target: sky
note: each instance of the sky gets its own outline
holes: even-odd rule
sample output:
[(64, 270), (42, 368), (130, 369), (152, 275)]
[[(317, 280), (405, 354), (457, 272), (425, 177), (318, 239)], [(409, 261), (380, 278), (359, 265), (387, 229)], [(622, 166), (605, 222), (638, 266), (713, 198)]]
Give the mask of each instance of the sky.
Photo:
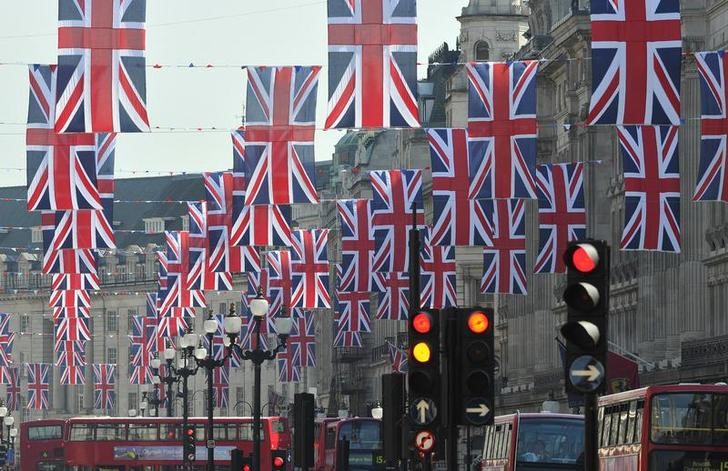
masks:
[[(147, 64), (172, 65), (176, 67), (147, 68), (147, 104), (151, 125), (163, 128), (217, 128), (221, 131), (159, 132), (120, 135), (117, 145), (116, 178), (170, 173), (228, 170), (233, 165), (229, 130), (238, 126), (242, 119), (245, 91), (245, 74), (240, 65), (327, 65), (326, 0), (147, 0)], [(26, 185), (24, 133), (28, 100), (27, 63), (56, 63), (57, 0), (0, 0), (0, 186)], [(425, 64), (428, 55), (444, 42), (454, 48), (460, 25), (456, 19), (468, 0), (418, 0), (419, 62)], [(343, 131), (320, 131), (316, 132), (316, 160), (330, 160), (334, 145), (343, 136)], [(327, 91), (326, 69), (320, 75), (317, 106), (317, 128), (322, 128), (325, 116)], [(187, 64), (226, 66), (211, 68), (188, 68)], [(418, 75), (423, 78), (427, 67), (419, 66)]]

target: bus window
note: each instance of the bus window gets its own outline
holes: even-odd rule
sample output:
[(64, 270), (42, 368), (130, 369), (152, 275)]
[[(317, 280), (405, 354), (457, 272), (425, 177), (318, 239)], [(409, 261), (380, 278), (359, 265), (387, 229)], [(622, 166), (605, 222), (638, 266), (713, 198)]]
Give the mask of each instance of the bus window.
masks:
[(640, 443), (642, 439), (641, 433), (642, 429), (643, 420), (644, 414), (644, 400), (638, 400), (636, 409), (635, 432), (635, 442)]
[(94, 431), (93, 429), (93, 425), (89, 424), (72, 424), (70, 432), (70, 441), (88, 441), (93, 440)]
[(711, 422), (713, 417), (712, 394), (694, 393), (659, 394), (652, 397), (652, 412), (651, 437), (653, 442), (670, 444), (671, 443), (708, 444), (712, 442), (712, 426)]
[(381, 440), (380, 431), (381, 426), (378, 422), (370, 421), (358, 421), (356, 422), (346, 422), (341, 425), (339, 432), (340, 440), (346, 439), (349, 440), (349, 446), (350, 450), (362, 449), (367, 450), (377, 450), (382, 448), (382, 444)]
[(286, 431), (286, 425), (285, 421), (281, 420), (271, 420), (271, 427), (272, 431), (278, 433), (282, 433)]
[(583, 422), (577, 420), (552, 418), (546, 419), (539, 419), (522, 420), (519, 424), (518, 441), (516, 453), (518, 462), (523, 463), (575, 464), (583, 454), (583, 447), (584, 433)]
[(603, 415), (602, 432), (600, 446), (604, 447), (608, 446), (609, 442), (609, 435), (611, 428), (611, 407), (605, 407), (604, 410)]
[[(253, 423), (244, 423), (238, 425), (239, 440), (249, 441), (253, 440)], [(265, 439), (265, 434), (264, 429), (261, 425), (260, 436), (261, 441)]]
[[(222, 440), (235, 439), (235, 429), (231, 428), (228, 433), (228, 424), (213, 424), (213, 438), (216, 440)], [(230, 436), (227, 434), (230, 433)], [(234, 427), (234, 425), (230, 426)]]
[(158, 431), (157, 424), (128, 424), (128, 441), (155, 441), (159, 439), (158, 435)]
[(629, 407), (627, 424), (627, 428), (625, 440), (627, 444), (631, 444), (636, 443), (635, 436), (635, 430), (636, 410), (637, 402), (633, 400), (629, 403)]
[(124, 433), (126, 429), (125, 425), (121, 424), (98, 424), (96, 427), (96, 432), (95, 439), (99, 441), (126, 440)]
[(512, 426), (509, 422), (505, 427), (504, 435), (505, 439), (502, 456), (502, 458), (507, 459), (510, 455), (510, 448), (512, 432)]
[(609, 442), (610, 446), (616, 446), (619, 441), (619, 428), (620, 410), (619, 406), (615, 406), (611, 408), (611, 423), (610, 440)]
[(28, 440), (40, 440), (63, 439), (63, 431), (61, 425), (53, 425), (51, 426), (32, 426), (28, 428)]
[(713, 414), (714, 414), (713, 421), (714, 427), (713, 444), (724, 444), (728, 443), (728, 395), (718, 395), (714, 395)]
[(627, 443), (626, 438), (628, 425), (629, 413), (629, 403), (625, 403), (620, 406), (619, 414), (619, 418), (618, 445), (623, 445)]

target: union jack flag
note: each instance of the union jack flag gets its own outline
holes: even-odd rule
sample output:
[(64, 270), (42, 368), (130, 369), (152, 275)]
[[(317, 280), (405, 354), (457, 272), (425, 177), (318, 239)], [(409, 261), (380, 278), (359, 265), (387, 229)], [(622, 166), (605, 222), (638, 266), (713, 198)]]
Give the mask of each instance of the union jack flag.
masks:
[(93, 364), (94, 378), (94, 409), (101, 410), (113, 410), (115, 406), (115, 365), (111, 364)]
[(247, 184), (245, 195), (245, 204), (270, 204), (317, 203), (318, 199), (315, 181), (314, 144), (316, 101), (319, 67), (248, 67), (248, 76), (245, 139), (245, 161)]
[(406, 373), (408, 370), (408, 356), (406, 351), (398, 347), (390, 342), (387, 342), (389, 358), (393, 373)]
[(233, 184), (233, 197), (242, 197), (244, 202), (246, 185), (245, 164), (245, 129), (242, 127), (231, 133), (232, 144), (233, 148), (233, 175), (234, 179)]
[(680, 252), (680, 184), (678, 146), (678, 127), (668, 126), (645, 126), (633, 127), (618, 127), (618, 134), (623, 158), (625, 201), (625, 222), (620, 245), (622, 250), (655, 250), (669, 252)]
[(443, 309), (447, 307), (457, 306), (456, 268), (455, 247), (434, 246), (424, 243), (420, 255), (421, 277), (420, 275), (421, 304), (432, 309)]
[(696, 63), (701, 79), (701, 152), (696, 189), (693, 197), (693, 201), (721, 201), (728, 202), (728, 178), (726, 178), (726, 162), (728, 158), (728, 147), (726, 143), (728, 134), (728, 86), (726, 82), (726, 63), (728, 56), (723, 50), (714, 52), (700, 52), (695, 54)]
[(150, 366), (153, 355), (150, 349), (151, 344), (150, 340), (154, 335), (157, 325), (157, 319), (140, 316), (131, 316), (131, 334), (129, 335), (130, 345), (130, 358), (132, 366), (146, 367)]
[(288, 340), (288, 348), (293, 348), (296, 355), (294, 363), (301, 366), (310, 367), (316, 367), (316, 343), (315, 314), (309, 311), (303, 316), (294, 320), (291, 334)]
[[(188, 308), (193, 307), (205, 307), (206, 303), (203, 291), (191, 288), (189, 272), (189, 258), (190, 254), (189, 231), (169, 231), (165, 233), (167, 246), (166, 267), (166, 288), (161, 292), (162, 298), (159, 311), (161, 316), (167, 316), (171, 308), (178, 307)], [(160, 270), (164, 267), (160, 256)]]
[(3, 378), (3, 383), (7, 384), (6, 391), (6, 405), (10, 411), (17, 411), (19, 406), (20, 396), (21, 391), (20, 388), (20, 367), (1, 367)]
[(370, 206), (370, 200), (366, 199), (337, 200), (337, 206), (341, 228), (341, 273), (338, 279), (338, 289), (342, 291), (371, 291), (372, 287), (371, 275), (372, 261), (375, 245), (375, 241), (372, 237), (370, 222), (371, 211)]
[[(152, 337), (149, 341), (149, 348), (152, 353), (161, 352), (166, 348), (168, 342), (172, 339), (184, 335), (188, 330), (191, 318), (195, 317), (193, 308), (171, 308), (169, 316), (159, 318)], [(187, 313), (192, 312), (192, 314)]]
[(111, 199), (103, 199), (104, 210), (83, 210), (52, 212), (44, 212), (42, 216), (44, 252), (48, 253), (64, 249), (93, 249), (116, 248), (115, 238), (111, 222), (113, 218), (113, 198)]
[(536, 179), (539, 191), (539, 220), (540, 246), (534, 269), (534, 273), (562, 273), (566, 270), (562, 255), (571, 241), (584, 239), (586, 235), (586, 213), (583, 188), (584, 184), (584, 164), (579, 163), (559, 164), (541, 165), (537, 167)]
[(242, 319), (244, 320), (241, 327), (240, 342), (241, 349), (252, 350), (258, 347), (263, 350), (268, 350), (267, 338), (269, 331), (269, 323), (261, 322), (260, 325), (260, 334), (256, 336), (256, 323), (255, 319), (252, 315)]
[(234, 225), (232, 231), (231, 242), (236, 246), (291, 246), (291, 206), (285, 205), (246, 205), (242, 198), (235, 196), (234, 201)]
[(430, 236), (432, 245), (455, 246), (491, 245), (489, 217), (483, 201), (473, 199), (478, 191), (471, 190), (469, 148), (481, 145), (476, 141), (469, 143), (467, 129), (428, 129), (427, 133), (430, 149), (432, 175), (433, 225)]
[(91, 317), (90, 312), (90, 308), (86, 307), (54, 307), (52, 315), (53, 321), (56, 322), (62, 319), (67, 318), (83, 318), (88, 319)]
[(60, 384), (65, 385), (81, 385), (85, 384), (85, 373), (84, 369), (86, 365), (85, 354), (85, 341), (61, 341), (56, 343), (56, 352), (57, 356), (56, 365), (61, 368)]
[(213, 272), (232, 272), (230, 265), (230, 236), (233, 224), (233, 172), (219, 172), (217, 173), (203, 173), (203, 179), (206, 192), (207, 207), (206, 216), (208, 268)]
[(588, 119), (588, 124), (680, 124), (680, 91), (682, 48), (680, 5), (679, 0), (591, 0), (592, 41), (592, 77), (593, 88)]
[(291, 252), (292, 289), (291, 298), (292, 303), (287, 307), (298, 306), (306, 309), (313, 308), (331, 308), (331, 302), (329, 292), (329, 264), (326, 246), (328, 241), (329, 229), (314, 229), (312, 230), (299, 230), (293, 231), (292, 238), (293, 244)]
[(228, 408), (229, 400), (229, 366), (225, 365), (213, 369), (213, 394), (215, 402), (215, 407), (220, 408)]
[(100, 290), (100, 280), (97, 274), (55, 274), (52, 276), (51, 291), (74, 290)]
[[(210, 263), (207, 224), (207, 202), (188, 203), (189, 227), (189, 268), (188, 279), (190, 288), (196, 290), (229, 291), (233, 289), (232, 282), (232, 273), (214, 272)], [(228, 253), (223, 256), (226, 261), (230, 260), (230, 254)]]
[(290, 308), (295, 304), (292, 297), (293, 287), (292, 259), (291, 253), (287, 250), (266, 252), (266, 256), (269, 272), (269, 277), (268, 281), (270, 296), (269, 321), (270, 323), (282, 308)]
[(152, 384), (153, 380), (154, 373), (152, 368), (148, 366), (136, 366), (129, 364), (129, 380), (130, 384), (135, 384), (139, 385), (146, 384)]
[(27, 409), (44, 410), (49, 410), (49, 399), (50, 379), (49, 375), (50, 365), (39, 363), (26, 364), (27, 382)]
[(335, 321), (334, 324), (334, 328), (335, 336), (333, 346), (336, 348), (346, 348), (350, 347), (355, 348), (360, 348), (364, 345), (362, 343), (361, 332), (357, 331), (348, 331), (345, 324)]
[[(242, 297), (243, 303), (246, 307), (249, 305), (250, 300), (256, 297), (259, 289), (262, 295), (269, 300), (269, 311), (265, 328), (267, 332), (275, 332), (275, 317), (281, 309), (283, 300), (283, 293), (286, 289), (287, 285), (290, 293), (290, 283), (285, 282), (291, 277), (283, 279), (278, 275), (279, 271), (275, 271), (276, 279), (273, 283), (275, 290), (271, 286), (271, 269), (267, 267), (256, 273), (248, 273), (248, 289), (247, 294)], [(270, 252), (265, 256), (268, 258), (272, 256), (277, 270), (284, 269), (282, 273), (290, 273), (290, 263), (278, 263), (280, 259), (287, 260), (285, 254), (282, 258), (280, 254)]]
[(49, 300), (48, 307), (91, 307), (91, 298), (89, 293), (85, 290), (60, 290), (58, 291), (52, 291)]
[(88, 318), (80, 317), (63, 317), (56, 321), (55, 322), (55, 337), (56, 341), (63, 340), (69, 340), (82, 341), (91, 340), (91, 333)]
[(468, 124), (470, 175), (470, 197), (478, 199), (497, 198), (515, 198), (536, 199), (535, 176), (537, 122), (536, 117), (536, 78), (538, 61), (514, 61), (509, 63), (492, 62), (467, 64), (466, 69), (469, 80)]
[[(221, 360), (227, 352), (226, 342), (228, 337), (224, 330), (224, 324), (225, 314), (217, 314), (215, 317), (218, 327), (212, 338), (212, 347), (211, 345), (212, 357), (216, 360)], [(225, 364), (229, 367), (241, 367), (241, 358), (237, 351), (234, 348), (230, 357), (226, 360)], [(209, 349), (210, 347), (205, 335), (204, 340)]]
[(409, 277), (408, 273), (400, 272), (392, 272), (390, 273), (374, 273), (373, 277), (375, 288), (379, 293), (378, 298), (379, 301), (376, 315), (376, 319), (394, 320), (407, 320), (409, 307)]
[(88, 249), (75, 250), (73, 249), (63, 249), (55, 251), (45, 251), (43, 257), (42, 270), (42, 274), (97, 274), (97, 266), (96, 255), (92, 250)]
[(15, 333), (10, 331), (10, 314), (6, 313), (0, 313), (0, 368), (8, 368), (12, 362), (12, 351), (15, 337)]
[(526, 253), (525, 249), (526, 241), (524, 216), (525, 212), (524, 200), (493, 200), (488, 202), (491, 206), (493, 229), (493, 246), (484, 248), (484, 274), (481, 284), (481, 293), (502, 294), (527, 294), (527, 282), (525, 269)]
[(27, 203), (28, 210), (58, 210), (103, 209), (97, 183), (97, 170), (96, 139), (94, 134), (57, 134), (54, 130), (54, 114), (53, 103), (55, 98), (57, 67), (48, 65), (31, 65), (29, 72), (30, 92), (26, 138), (28, 176), (27, 181), (28, 192)]
[(416, 0), (328, 0), (329, 92), (328, 114), (325, 125), (326, 129), (335, 128), (366, 128), (419, 127), (417, 95), (417, 41)]
[(371, 332), (370, 321), (370, 292), (349, 292), (337, 291), (337, 308), (338, 316), (337, 320), (340, 327), (348, 331), (367, 332)]
[(75, 0), (59, 0), (58, 57), (58, 85), (56, 93), (56, 107), (55, 128), (57, 132), (69, 133), (78, 132), (137, 132), (150, 130), (146, 107), (146, 64), (144, 56), (146, 0), (79, 1)]
[(300, 354), (296, 351), (297, 349), (295, 345), (289, 345), (284, 352), (277, 353), (277, 361), (279, 372), (279, 383), (299, 383), (301, 380), (301, 366), (296, 363), (297, 358), (300, 362)]
[(373, 258), (373, 270), (381, 272), (403, 272), (409, 270), (409, 236), (410, 230), (413, 226), (413, 215), (416, 210), (416, 220), (417, 228), (424, 228), (424, 213), (422, 193), (422, 170), (385, 170), (370, 172), (370, 180), (373, 192), (373, 196), (371, 204), (371, 228), (375, 242), (375, 252)]

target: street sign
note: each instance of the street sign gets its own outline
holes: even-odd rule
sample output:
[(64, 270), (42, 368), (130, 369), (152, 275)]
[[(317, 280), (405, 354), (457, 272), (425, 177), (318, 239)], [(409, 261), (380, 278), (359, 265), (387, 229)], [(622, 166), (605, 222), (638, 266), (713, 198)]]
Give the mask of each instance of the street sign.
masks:
[(435, 440), (434, 433), (429, 430), (420, 430), (415, 436), (415, 446), (420, 452), (424, 453), (428, 453), (432, 451), (435, 445)]
[(604, 366), (595, 357), (588, 355), (582, 355), (573, 360), (569, 368), (569, 378), (573, 387), (579, 391), (587, 393), (595, 391), (600, 388), (604, 380), (605, 373)]
[(434, 401), (428, 398), (415, 398), (410, 407), (410, 417), (413, 422), (418, 425), (428, 425), (432, 423), (437, 416), (438, 411)]
[(215, 446), (215, 441), (213, 440), (207, 440), (207, 448), (214, 448)]
[(467, 401), (465, 405), (465, 418), (471, 425), (483, 425), (487, 424), (492, 412), (488, 405), (488, 400), (484, 397), (476, 397)]

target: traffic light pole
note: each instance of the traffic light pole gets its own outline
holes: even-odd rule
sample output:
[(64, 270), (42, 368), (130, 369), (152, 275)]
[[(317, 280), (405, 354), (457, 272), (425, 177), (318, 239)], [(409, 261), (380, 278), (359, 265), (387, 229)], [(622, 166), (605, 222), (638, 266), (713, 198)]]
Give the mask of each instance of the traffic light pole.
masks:
[(598, 422), (597, 393), (584, 394), (585, 411), (584, 409), (585, 420), (584, 462), (584, 470), (599, 470), (598, 443)]
[[(447, 420), (447, 436), (446, 461), (448, 471), (458, 471), (457, 460), (457, 451), (458, 429), (454, 404), (455, 404), (455, 388), (454, 367), (456, 360), (454, 351), (447, 351), (448, 359), (445, 363), (446, 367), (446, 403), (449, 404)], [(445, 345), (454, 346), (457, 341), (457, 311), (445, 311), (444, 318), (446, 342)]]

